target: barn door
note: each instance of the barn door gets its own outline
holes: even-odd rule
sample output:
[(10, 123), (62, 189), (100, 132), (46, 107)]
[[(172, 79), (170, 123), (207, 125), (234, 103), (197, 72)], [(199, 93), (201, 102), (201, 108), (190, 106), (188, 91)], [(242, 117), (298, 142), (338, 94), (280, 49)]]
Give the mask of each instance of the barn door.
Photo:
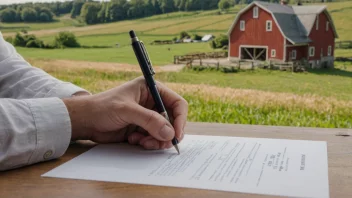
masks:
[(265, 61), (267, 58), (267, 50), (266, 48), (248, 47), (241, 47), (241, 59), (247, 60), (260, 61)]

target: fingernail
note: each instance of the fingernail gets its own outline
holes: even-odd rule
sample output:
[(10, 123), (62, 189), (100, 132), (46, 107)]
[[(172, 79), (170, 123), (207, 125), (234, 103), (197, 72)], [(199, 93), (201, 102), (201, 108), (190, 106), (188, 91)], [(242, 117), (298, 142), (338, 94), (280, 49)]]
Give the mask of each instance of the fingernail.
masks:
[(169, 140), (172, 139), (174, 131), (168, 126), (166, 125), (164, 125), (162, 129), (161, 129), (159, 133), (161, 137), (165, 140)]
[(146, 149), (157, 149), (157, 142), (154, 140), (149, 140), (147, 141), (146, 141), (144, 145)]

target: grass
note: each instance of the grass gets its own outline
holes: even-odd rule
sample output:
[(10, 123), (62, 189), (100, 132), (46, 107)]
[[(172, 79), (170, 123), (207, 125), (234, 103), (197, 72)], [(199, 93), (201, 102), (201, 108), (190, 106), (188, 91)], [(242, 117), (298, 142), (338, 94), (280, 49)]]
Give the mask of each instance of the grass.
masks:
[[(18, 52), (25, 57), (28, 58), (62, 59), (77, 60), (93, 61), (98, 62), (108, 62), (123, 63), (136, 64), (138, 63), (132, 48), (128, 43), (130, 42), (130, 38), (126, 35), (122, 43), (126, 46), (118, 48), (92, 49), (54, 49), (50, 50), (44, 49), (38, 49), (34, 50), (30, 48), (17, 48)], [(188, 44), (166, 45), (159, 46), (153, 45), (148, 45), (147, 48), (149, 54), (152, 61), (155, 66), (168, 64), (172, 63), (174, 55), (182, 55), (186, 53), (208, 51), (212, 51), (208, 43), (198, 43), (194, 44)], [(111, 43), (112, 44), (116, 43), (116, 41)], [(170, 51), (167, 49), (170, 48)]]
[(45, 23), (0, 23), (0, 31), (5, 33), (8, 32), (17, 32), (22, 30), (23, 29), (30, 31), (38, 30), (51, 29), (59, 28), (68, 27), (82, 26), (84, 24), (81, 24), (76, 20), (70, 18), (65, 15), (66, 16), (58, 17), (60, 18), (55, 18), (55, 22)]
[[(310, 90), (317, 87), (316, 82), (309, 83), (305, 82), (299, 83), (302, 79), (314, 79), (323, 82), (331, 81), (338, 87), (338, 76), (334, 81), (334, 76), (310, 73), (308, 74), (295, 74), (280, 72), (275, 72), (268, 75), (267, 71), (258, 70), (253, 78), (262, 83), (267, 83), (268, 87), (263, 91), (253, 83), (251, 88), (245, 89), (241, 83), (247, 84), (244, 80), (253, 75), (250, 71), (233, 74), (223, 74), (219, 72), (211, 72), (201, 75), (196, 72), (186, 70), (179, 73), (158, 73), (156, 78), (181, 95), (189, 102), (190, 107), (188, 120), (192, 121), (251, 124), (311, 127), (342, 128), (352, 128), (352, 117), (349, 115), (352, 110), (352, 103), (350, 99), (352, 96), (352, 92), (347, 90), (343, 91), (336, 89), (332, 86), (325, 89), (318, 89), (311, 93)], [(40, 67), (56, 77), (63, 80), (72, 82), (94, 93), (101, 92), (119, 85), (140, 75), (140, 73), (132, 72), (113, 72), (108, 70), (104, 71), (90, 69), (50, 67)], [(221, 87), (224, 82), (234, 85), (239, 84), (238, 87), (233, 88), (229, 87)], [(351, 77), (346, 77), (345, 82), (340, 82), (350, 84), (352, 81)], [(347, 94), (345, 96), (337, 97), (343, 92)], [(276, 81), (275, 85), (265, 81)], [(291, 89), (293, 93), (288, 93), (286, 89)], [(283, 88), (276, 84), (284, 84)], [(352, 66), (349, 66), (348, 70), (352, 70)], [(345, 85), (344, 88), (351, 89)], [(290, 77), (291, 81), (287, 81)], [(187, 78), (188, 82), (184, 82)]]

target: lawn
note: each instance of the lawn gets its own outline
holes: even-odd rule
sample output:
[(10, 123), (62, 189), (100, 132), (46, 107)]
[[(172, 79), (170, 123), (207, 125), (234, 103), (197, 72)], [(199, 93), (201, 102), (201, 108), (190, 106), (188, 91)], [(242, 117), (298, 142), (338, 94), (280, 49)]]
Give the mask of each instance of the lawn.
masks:
[[(352, 64), (345, 70), (339, 70), (311, 73), (296, 73), (260, 70), (252, 71), (242, 71), (238, 73), (229, 74), (213, 71), (196, 72), (191, 70), (186, 70), (179, 72), (158, 73), (155, 78), (162, 82), (185, 98), (190, 105), (189, 116), (189, 121), (253, 124), (292, 126), (321, 127), (336, 128), (334, 127), (352, 128), (352, 119), (351, 115), (352, 107)], [(104, 91), (141, 75), (141, 72), (124, 72), (104, 71), (91, 69), (69, 68), (51, 67), (41, 67), (57, 78), (74, 83), (94, 93)]]
[[(138, 63), (132, 48), (128, 43), (130, 42), (130, 37), (126, 33), (123, 38), (120, 34), (121, 40), (117, 40), (111, 43), (113, 44), (120, 41), (124, 46), (117, 48), (107, 48), (79, 49), (81, 48), (73, 49), (54, 49), (50, 50), (44, 49), (38, 49), (34, 50), (29, 48), (17, 48), (18, 52), (23, 56), (27, 58), (34, 58), (57, 59), (80, 60), (100, 62), (108, 62), (123, 63), (136, 64)], [(208, 43), (194, 43), (192, 44), (186, 44), (164, 45), (161, 46), (157, 45), (147, 45), (146, 47), (152, 61), (155, 66), (160, 66), (169, 64), (173, 62), (174, 55), (182, 55), (186, 53), (212, 51)], [(142, 39), (147, 41), (151, 41), (153, 39), (144, 39), (144, 37), (139, 37)]]
[(0, 21), (0, 31), (5, 33), (8, 32), (17, 32), (23, 30), (32, 31), (36, 30), (53, 29), (57, 28), (70, 27), (81, 26), (84, 24), (81, 24), (76, 20), (70, 18), (66, 15), (58, 18), (54, 18), (55, 22), (45, 23), (1, 23)]

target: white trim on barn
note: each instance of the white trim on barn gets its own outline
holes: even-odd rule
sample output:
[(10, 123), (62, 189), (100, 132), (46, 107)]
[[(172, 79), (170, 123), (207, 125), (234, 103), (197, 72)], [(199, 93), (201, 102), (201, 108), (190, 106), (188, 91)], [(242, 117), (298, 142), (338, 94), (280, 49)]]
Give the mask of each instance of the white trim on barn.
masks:
[(284, 52), (283, 57), (283, 61), (284, 63), (286, 59), (287, 47), (286, 49), (287, 45), (286, 47), (287, 43), (285, 36), (284, 39), (284, 46), (283, 44), (284, 48), (283, 52)]
[(243, 13), (249, 10), (252, 6), (252, 5), (256, 5), (267, 12), (271, 14), (272, 18), (275, 22), (276, 25), (280, 31), (283, 37), (290, 41), (291, 43), (295, 43), (292, 40), (287, 37), (286, 36), (283, 32), (272, 12), (259, 4), (254, 1), (254, 2), (251, 3), (246, 7), (239, 12), (236, 17), (234, 21), (230, 27), (230, 28), (227, 33), (228, 36), (230, 36), (236, 24)]
[(268, 60), (268, 51), (269, 47), (268, 46), (252, 45), (240, 45), (239, 47), (239, 51), (238, 58), (241, 59), (241, 50), (242, 52), (241, 48), (251, 48), (260, 49), (264, 49), (262, 48), (266, 49), (266, 60)]
[[(331, 16), (327, 10), (326, 11), (326, 6), (322, 9), (320, 9), (322, 10), (318, 12), (318, 16), (323, 12), (325, 13), (332, 27), (331, 27), (334, 33), (335, 37), (335, 38), (339, 38), (337, 33), (336, 30), (336, 29)], [(313, 27), (309, 30), (308, 35), (309, 36), (311, 34), (312, 28), (313, 30), (314, 24)]]
[(231, 61), (231, 36), (228, 36), (228, 61)]

